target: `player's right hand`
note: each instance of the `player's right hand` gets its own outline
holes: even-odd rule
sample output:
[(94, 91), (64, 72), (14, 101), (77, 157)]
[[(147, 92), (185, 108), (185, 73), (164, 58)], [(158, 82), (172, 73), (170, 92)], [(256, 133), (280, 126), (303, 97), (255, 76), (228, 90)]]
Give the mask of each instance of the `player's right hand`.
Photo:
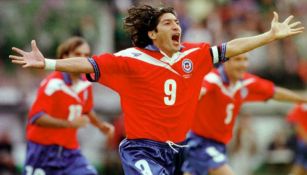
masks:
[(45, 59), (44, 57), (38, 48), (34, 39), (31, 42), (32, 51), (28, 52), (25, 51), (15, 47), (11, 47), (13, 48), (11, 49), (19, 55), (9, 55), (9, 57), (12, 61), (12, 63), (22, 65), (23, 68), (38, 68), (43, 69), (45, 66)]
[(82, 117), (77, 117), (72, 120), (71, 123), (72, 127), (74, 128), (78, 128), (85, 127), (89, 122), (89, 118), (85, 116), (80, 116)]

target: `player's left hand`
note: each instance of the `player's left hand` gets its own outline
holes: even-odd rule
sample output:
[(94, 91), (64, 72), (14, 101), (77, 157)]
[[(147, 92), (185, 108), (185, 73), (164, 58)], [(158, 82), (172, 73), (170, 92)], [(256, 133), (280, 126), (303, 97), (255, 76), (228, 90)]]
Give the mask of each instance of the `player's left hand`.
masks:
[(279, 18), (277, 13), (276, 12), (272, 12), (274, 13), (274, 17), (271, 23), (271, 28), (270, 32), (271, 32), (275, 39), (281, 39), (290, 36), (298, 34), (303, 32), (304, 31), (304, 27), (301, 26), (301, 22), (299, 21), (294, 22), (290, 23), (293, 18), (294, 18), (292, 15), (287, 18), (282, 22), (279, 22), (278, 19)]
[(108, 138), (108, 139), (112, 139), (114, 136), (114, 130), (115, 132), (114, 126), (106, 122), (105, 122), (102, 127), (100, 127), (101, 132), (105, 134)]

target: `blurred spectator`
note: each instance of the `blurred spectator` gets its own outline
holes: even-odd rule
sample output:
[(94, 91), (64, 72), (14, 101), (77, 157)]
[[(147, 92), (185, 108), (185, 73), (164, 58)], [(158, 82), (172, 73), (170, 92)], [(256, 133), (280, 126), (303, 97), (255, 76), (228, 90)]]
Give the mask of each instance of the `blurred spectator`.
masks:
[(16, 166), (12, 155), (13, 147), (11, 140), (8, 133), (4, 132), (5, 133), (1, 133), (0, 138), (0, 174), (3, 175), (16, 175), (18, 174)]
[(207, 20), (203, 20), (202, 22), (193, 24), (190, 28), (188, 28), (184, 35), (183, 40), (183, 41), (190, 42), (204, 42), (212, 43), (213, 41), (213, 39), (210, 31), (208, 30), (207, 25)]
[(255, 160), (255, 156), (257, 152), (257, 138), (252, 126), (252, 121), (251, 117), (247, 114), (242, 114), (244, 115), (240, 115), (239, 121), (237, 125), (236, 131), (232, 143), (229, 148), (230, 158), (230, 164), (233, 168), (234, 172), (236, 172), (236, 175), (252, 175), (255, 168), (254, 165)]
[(271, 143), (269, 144), (268, 148), (268, 152), (266, 156), (266, 162), (268, 166), (268, 171), (272, 174), (287, 174), (284, 172), (288, 172), (290, 167), (289, 166), (291, 163), (293, 159), (294, 153), (293, 155), (293, 150), (291, 150), (291, 141), (288, 136), (287, 131), (284, 127), (282, 129), (275, 133)]
[(297, 138), (296, 143), (297, 143), (295, 149), (295, 161), (293, 167), (291, 171), (291, 175), (300, 175), (307, 174), (307, 104), (299, 104), (301, 105), (297, 105), (289, 112), (288, 117), (288, 121), (292, 123), (294, 126), (296, 138)]

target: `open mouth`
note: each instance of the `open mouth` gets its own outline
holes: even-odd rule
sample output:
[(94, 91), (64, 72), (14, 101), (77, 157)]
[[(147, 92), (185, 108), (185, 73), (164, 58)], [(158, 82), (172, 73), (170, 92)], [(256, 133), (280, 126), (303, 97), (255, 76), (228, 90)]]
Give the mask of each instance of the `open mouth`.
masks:
[(180, 34), (175, 34), (173, 35), (172, 36), (172, 40), (176, 43), (178, 44), (180, 39)]

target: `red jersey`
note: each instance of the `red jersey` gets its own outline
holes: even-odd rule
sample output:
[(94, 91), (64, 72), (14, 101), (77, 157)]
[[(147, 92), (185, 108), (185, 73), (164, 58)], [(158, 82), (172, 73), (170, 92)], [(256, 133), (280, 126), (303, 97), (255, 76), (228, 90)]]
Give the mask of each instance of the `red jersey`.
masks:
[(193, 122), (192, 131), (201, 136), (226, 144), (230, 141), (232, 137), (232, 133), (235, 121), (240, 109), (240, 108), (244, 101), (255, 101), (266, 100), (272, 97), (274, 93), (274, 85), (272, 82), (265, 80), (253, 75), (246, 73), (244, 74), (244, 78), (236, 83), (235, 85), (229, 87), (229, 82), (225, 72), (222, 66), (218, 69), (215, 69), (204, 77), (202, 86), (204, 94), (199, 101), (197, 107), (195, 121)]
[(290, 122), (296, 124), (298, 124), (303, 127), (306, 132), (307, 132), (307, 104), (298, 104), (300, 105), (296, 105), (289, 113), (287, 119)]
[(210, 71), (213, 66), (212, 62), (215, 61), (214, 53), (217, 53), (216, 47), (213, 54), (209, 45), (205, 43), (195, 44), (183, 43), (182, 49), (170, 58), (165, 55), (151, 45), (145, 49), (137, 48), (129, 48), (114, 54), (104, 54), (99, 56), (95, 56), (88, 60), (92, 63), (96, 76), (100, 76), (99, 83), (106, 85), (119, 93), (124, 114), (124, 123), (126, 131), (126, 135), (128, 139), (148, 139), (156, 141), (164, 142), (168, 140), (175, 142), (180, 142), (184, 140), (186, 133), (190, 128), (194, 114), (203, 76)]
[(60, 128), (42, 127), (35, 124), (34, 121), (40, 117), (44, 114), (48, 114), (50, 117), (54, 117), (60, 119), (69, 120), (73, 120), (74, 118), (90, 112), (93, 106), (92, 84), (86, 80), (82, 79), (76, 84), (72, 86), (71, 81), (69, 74), (61, 72), (53, 72), (46, 78), (42, 82), (38, 90), (37, 97), (29, 113), (27, 128), (27, 139), (34, 142), (41, 144), (48, 145), (54, 144), (62, 146), (66, 148), (73, 149), (78, 148), (79, 144), (77, 140), (77, 129), (73, 128)]

